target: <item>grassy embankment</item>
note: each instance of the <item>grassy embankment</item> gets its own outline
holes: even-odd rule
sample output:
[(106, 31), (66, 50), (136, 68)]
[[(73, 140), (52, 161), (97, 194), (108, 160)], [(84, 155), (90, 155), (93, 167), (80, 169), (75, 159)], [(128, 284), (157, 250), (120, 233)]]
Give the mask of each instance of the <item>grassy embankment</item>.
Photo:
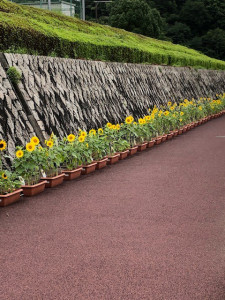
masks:
[(15, 52), (44, 55), (97, 60), (138, 63), (143, 63), (167, 65), (182, 66), (189, 66), (199, 68), (225, 69), (225, 62), (210, 58), (196, 51), (180, 45), (176, 45), (169, 42), (162, 41), (131, 33), (123, 30), (88, 22), (73, 18), (64, 16), (39, 9), (14, 4), (5, 0), (0, 0), (0, 51)]

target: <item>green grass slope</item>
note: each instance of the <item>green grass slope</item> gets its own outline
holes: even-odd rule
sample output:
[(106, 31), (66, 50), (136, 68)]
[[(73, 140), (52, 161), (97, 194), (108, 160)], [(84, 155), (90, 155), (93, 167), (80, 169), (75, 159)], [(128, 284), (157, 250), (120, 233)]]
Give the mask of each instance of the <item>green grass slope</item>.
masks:
[(53, 55), (63, 57), (79, 58), (110, 61), (137, 63), (145, 63), (196, 67), (216, 69), (225, 69), (225, 62), (210, 58), (196, 51), (180, 45), (176, 45), (169, 42), (161, 41), (128, 32), (123, 30), (88, 22), (73, 18), (64, 16), (47, 11), (26, 6), (17, 5), (5, 0), (0, 0), (0, 51), (17, 52), (44, 55)]

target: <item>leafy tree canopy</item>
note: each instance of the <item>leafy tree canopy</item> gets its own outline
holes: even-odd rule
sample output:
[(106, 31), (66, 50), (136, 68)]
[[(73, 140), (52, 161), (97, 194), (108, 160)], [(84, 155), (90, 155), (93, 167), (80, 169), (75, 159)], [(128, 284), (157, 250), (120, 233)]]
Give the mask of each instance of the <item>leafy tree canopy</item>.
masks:
[(224, 47), (225, 15), (225, 0), (114, 0), (110, 3), (100, 3), (97, 10), (98, 18), (96, 19), (96, 3), (92, 0), (87, 0), (87, 17), (91, 20), (97, 20), (97, 22), (107, 24), (133, 32), (156, 38), (169, 40), (175, 43), (179, 43), (193, 48), (213, 57), (225, 60)]
[(163, 26), (163, 22), (159, 12), (156, 8), (151, 9), (145, 0), (115, 0), (112, 5), (110, 13), (109, 21), (109, 25), (120, 28), (140, 34), (157, 38), (159, 38), (162, 32)]

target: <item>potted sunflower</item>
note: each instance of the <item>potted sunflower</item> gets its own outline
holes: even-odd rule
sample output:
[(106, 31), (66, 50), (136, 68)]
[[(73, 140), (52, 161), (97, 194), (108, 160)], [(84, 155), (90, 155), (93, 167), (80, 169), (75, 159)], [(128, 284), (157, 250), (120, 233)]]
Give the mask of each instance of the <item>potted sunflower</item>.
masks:
[(39, 140), (36, 136), (32, 137), (29, 143), (27, 143), (25, 149), (22, 147), (17, 147), (16, 156), (13, 162), (13, 167), (18, 175), (21, 179), (23, 192), (24, 196), (33, 196), (38, 194), (44, 191), (45, 187), (46, 181), (40, 181), (41, 173), (41, 165), (42, 159), (41, 150), (41, 146), (39, 146)]
[(74, 134), (70, 134), (60, 142), (61, 152), (63, 156), (63, 172), (65, 176), (64, 180), (69, 181), (79, 177), (80, 176), (82, 171), (82, 167), (80, 166), (81, 162), (81, 154), (78, 150), (78, 141), (75, 135)]
[(146, 117), (142, 118), (139, 118), (138, 120), (138, 124), (136, 126), (136, 132), (137, 138), (136, 138), (139, 152), (145, 150), (147, 148), (148, 142), (145, 142), (148, 140), (149, 136), (149, 129), (148, 125), (146, 121)]
[(19, 200), (20, 198), (21, 193), (23, 190), (19, 187), (21, 187), (21, 183), (16, 173), (13, 173), (7, 170), (1, 170), (0, 173), (0, 206), (6, 206)]
[(120, 126), (119, 124), (115, 125), (116, 124), (107, 123), (107, 124), (105, 127), (106, 145), (107, 156), (108, 160), (106, 164), (111, 165), (119, 161), (120, 155), (119, 153), (116, 153), (115, 144), (116, 139), (117, 141), (117, 136), (119, 129), (120, 131)]
[(123, 131), (125, 139), (127, 140), (130, 146), (128, 150), (129, 150), (128, 156), (133, 155), (137, 152), (138, 148), (138, 147), (136, 144), (136, 140), (137, 136), (136, 129), (137, 124), (134, 120), (133, 116), (128, 116), (127, 118), (126, 116), (125, 122), (123, 125)]
[(106, 156), (108, 152), (107, 153), (108, 145), (107, 137), (105, 134), (103, 129), (101, 128), (99, 128), (97, 132), (94, 128), (89, 131), (89, 135), (87, 140), (89, 147), (89, 148), (92, 153), (92, 155), (93, 161), (97, 163), (96, 168), (98, 170), (103, 168), (107, 165), (108, 157)]
[(93, 161), (92, 154), (92, 150), (89, 146), (87, 135), (87, 132), (85, 131), (80, 130), (78, 138), (77, 150), (81, 155), (81, 162), (80, 160), (82, 167), (82, 175), (86, 175), (95, 171), (97, 164), (97, 162)]
[(119, 154), (119, 160), (125, 159), (128, 156), (129, 152), (128, 147), (129, 149), (130, 145), (128, 141), (126, 139), (124, 135), (123, 128), (123, 124), (122, 124), (118, 126), (117, 127), (116, 138), (114, 142), (114, 148), (117, 154)]
[(57, 137), (53, 134), (52, 134), (50, 138), (50, 139), (45, 141), (47, 147), (43, 148), (40, 148), (40, 165), (42, 170), (42, 174), (41, 181), (47, 181), (45, 185), (47, 188), (51, 188), (59, 185), (63, 182), (65, 175), (62, 171), (61, 169), (61, 165), (63, 161), (63, 156), (62, 149), (59, 145)]
[(16, 173), (13, 173), (7, 170), (3, 170), (2, 155), (3, 151), (7, 148), (7, 144), (4, 140), (0, 140), (0, 206), (6, 206), (19, 200), (21, 195), (22, 189), (20, 189), (21, 185), (21, 182), (19, 181)]

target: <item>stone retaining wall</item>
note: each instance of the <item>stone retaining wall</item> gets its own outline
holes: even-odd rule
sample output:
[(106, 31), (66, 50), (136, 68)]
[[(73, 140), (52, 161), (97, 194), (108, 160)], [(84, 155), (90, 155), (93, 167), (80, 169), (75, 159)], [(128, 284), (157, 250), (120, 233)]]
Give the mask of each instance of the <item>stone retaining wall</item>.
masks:
[[(60, 136), (77, 131), (78, 128), (87, 129), (103, 126), (107, 122), (121, 122), (128, 113), (138, 117), (146, 113), (148, 108), (156, 104), (163, 104), (170, 100), (180, 100), (185, 98), (214, 96), (225, 91), (225, 71), (199, 70), (182, 67), (157, 66), (101, 62), (36, 56), (13, 54), (4, 54), (9, 66), (15, 66), (23, 73), (23, 78), (19, 86), (21, 92), (29, 107), (32, 114), (45, 138), (52, 132)], [(10, 143), (11, 150), (15, 143), (21, 144), (36, 132), (30, 123), (6, 76), (5, 71), (0, 66), (0, 98), (1, 102), (0, 111), (0, 138), (6, 138)]]
[(21, 145), (28, 141), (30, 136), (34, 135), (34, 131), (32, 126), (29, 121), (27, 115), (26, 115), (20, 102), (16, 96), (12, 86), (7, 77), (6, 73), (0, 65), (0, 139), (3, 139), (7, 140), (9, 150), (11, 155), (14, 153), (15, 145)]

